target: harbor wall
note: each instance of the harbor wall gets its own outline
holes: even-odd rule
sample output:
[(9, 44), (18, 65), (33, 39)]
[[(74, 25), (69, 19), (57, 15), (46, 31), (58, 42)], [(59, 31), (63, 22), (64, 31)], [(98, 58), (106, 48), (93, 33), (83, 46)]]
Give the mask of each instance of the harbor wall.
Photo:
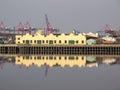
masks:
[(63, 45), (56, 45), (58, 46), (54, 45), (24, 45), (8, 44), (1, 44), (0, 47), (0, 54), (76, 54), (91, 55), (119, 55), (120, 53), (120, 45), (118, 44), (112, 44), (102, 45), (104, 44), (98, 45), (67, 45), (61, 46)]

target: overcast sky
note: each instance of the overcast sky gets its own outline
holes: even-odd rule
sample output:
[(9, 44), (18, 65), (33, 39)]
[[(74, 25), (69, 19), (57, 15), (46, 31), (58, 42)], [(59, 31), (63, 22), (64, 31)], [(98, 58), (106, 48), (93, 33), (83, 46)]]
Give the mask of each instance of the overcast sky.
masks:
[(102, 30), (106, 24), (108, 24), (114, 29), (118, 29), (118, 28), (120, 25), (120, 0), (0, 0), (0, 21), (3, 21), (6, 25), (7, 27), (11, 27), (18, 26), (19, 22), (23, 22), (25, 25), (26, 21), (29, 21), (32, 26), (35, 27), (42, 28), (46, 27), (44, 14), (47, 14), (50, 22), (55, 28), (59, 28), (61, 31), (62, 32), (70, 32), (73, 28), (77, 29), (82, 32), (88, 32), (90, 31), (95, 32), (99, 30)]

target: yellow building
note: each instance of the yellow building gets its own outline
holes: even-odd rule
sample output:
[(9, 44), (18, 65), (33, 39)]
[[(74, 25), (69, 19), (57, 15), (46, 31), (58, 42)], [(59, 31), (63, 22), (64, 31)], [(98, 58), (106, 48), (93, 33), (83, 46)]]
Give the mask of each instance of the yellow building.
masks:
[(52, 66), (58, 65), (62, 67), (68, 66), (71, 67), (76, 66), (81, 67), (86, 65), (86, 56), (77, 56), (69, 55), (70, 56), (61, 55), (63, 56), (59, 55), (35, 55), (37, 56), (32, 55), (30, 56), (18, 56), (14, 57), (16, 58), (15, 64), (20, 65), (25, 65), (27, 67), (31, 67), (29, 66), (34, 65), (40, 67), (44, 65), (48, 65), (50, 67), (54, 67)]
[(65, 34), (63, 33), (58, 35), (57, 33), (57, 35), (55, 34), (50, 33), (49, 35), (43, 35), (42, 32), (38, 31), (36, 34), (32, 35), (31, 35), (28, 33), (24, 35), (16, 35), (16, 42), (15, 40), (16, 44), (33, 44), (48, 45), (85, 45), (86, 43), (86, 36), (80, 33), (77, 35), (73, 34), (75, 33)]

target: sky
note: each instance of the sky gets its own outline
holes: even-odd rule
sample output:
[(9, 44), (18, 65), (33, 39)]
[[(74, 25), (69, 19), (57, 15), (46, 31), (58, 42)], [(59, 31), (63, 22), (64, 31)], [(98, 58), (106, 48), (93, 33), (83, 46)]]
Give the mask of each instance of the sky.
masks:
[(107, 24), (113, 29), (117, 31), (120, 25), (120, 0), (68, 0), (70, 1), (66, 0), (0, 0), (0, 21), (3, 21), (6, 26), (7, 27), (11, 28), (16, 27), (18, 27), (20, 21), (21, 22), (24, 24), (25, 24), (28, 20), (32, 27), (42, 28), (46, 27), (45, 16), (43, 15), (47, 14), (48, 16), (49, 22), (56, 28), (60, 29), (61, 32), (69, 33), (70, 32), (74, 29), (75, 29), (81, 32), (96, 32), (100, 30), (104, 30), (105, 25)]

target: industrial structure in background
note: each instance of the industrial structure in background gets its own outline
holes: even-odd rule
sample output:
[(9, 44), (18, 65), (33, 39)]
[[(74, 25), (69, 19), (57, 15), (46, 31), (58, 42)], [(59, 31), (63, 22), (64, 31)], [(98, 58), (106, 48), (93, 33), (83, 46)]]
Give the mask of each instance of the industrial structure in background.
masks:
[(53, 33), (57, 34), (59, 31), (59, 29), (55, 29), (48, 20), (47, 14), (45, 14), (46, 26), (46, 35), (50, 34), (48, 33)]
[[(28, 21), (27, 21), (24, 25), (21, 21), (17, 27), (10, 28), (6, 27), (6, 26), (3, 21), (1, 21), (0, 26), (0, 44), (16, 44), (15, 39), (16, 39), (15, 37), (19, 35), (24, 36), (29, 33), (29, 35), (34, 35), (35, 37), (36, 33), (39, 33), (43, 35), (43, 36), (49, 36), (51, 33), (54, 37), (55, 35), (57, 40), (58, 37), (56, 36), (61, 36), (60, 32), (59, 34), (59, 29), (54, 28), (51, 23), (50, 23), (48, 19), (47, 14), (45, 14), (46, 27), (45, 27), (43, 31), (41, 28), (33, 28)], [(75, 29), (72, 31), (74, 32), (72, 32), (74, 36), (79, 36), (79, 34), (81, 34), (85, 36), (86, 38), (86, 43), (87, 45), (98, 44), (120, 44), (120, 28), (119, 26), (118, 30), (112, 30), (110, 26), (107, 24), (106, 24), (103, 30), (95, 32), (97, 33), (95, 34), (91, 32), (87, 33), (82, 33)], [(67, 34), (64, 33), (65, 36), (63, 36), (63, 39), (67, 36), (71, 34), (72, 33)], [(71, 41), (72, 39), (74, 43), (75, 41), (73, 40), (75, 39), (71, 37)], [(52, 40), (52, 38), (49, 39)], [(78, 40), (80, 39), (79, 37)], [(44, 37), (46, 38), (48, 37)], [(33, 40), (35, 40), (34, 38)], [(42, 33), (43, 32), (45, 33)]]

